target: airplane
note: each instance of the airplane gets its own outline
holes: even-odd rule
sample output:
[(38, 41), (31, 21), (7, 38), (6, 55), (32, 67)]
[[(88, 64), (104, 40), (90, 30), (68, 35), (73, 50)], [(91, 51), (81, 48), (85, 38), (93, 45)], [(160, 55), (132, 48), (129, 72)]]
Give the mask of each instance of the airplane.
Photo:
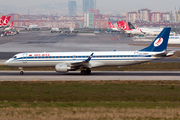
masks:
[(38, 25), (29, 25), (29, 27), (26, 27), (25, 30), (30, 30), (28, 31), (33, 30), (37, 30), (38, 31), (42, 29), (40, 28), (49, 28), (47, 26), (43, 26), (39, 27)]
[(11, 22), (9, 26), (10, 27), (8, 27), (3, 30), (2, 29), (1, 36), (1, 37), (9, 35), (14, 35), (19, 33), (17, 29), (16, 31), (15, 28), (13, 26), (14, 22)]
[(47, 26), (42, 26), (40, 27), (36, 24), (37, 25), (33, 24), (32, 25), (26, 26), (14, 26), (17, 28), (26, 28), (24, 29), (29, 31), (33, 30), (37, 30), (38, 31), (42, 29), (40, 28), (50, 28)]
[(110, 30), (111, 28), (113, 32), (120, 32), (120, 29), (116, 28), (111, 22), (108, 22)]
[(175, 44), (180, 44), (180, 36), (169, 36), (169, 39), (168, 44), (172, 44), (177, 45)]
[(23, 68), (26, 67), (55, 67), (56, 72), (63, 72), (74, 71), (80, 69), (82, 75), (89, 74), (91, 73), (91, 68), (97, 67), (108, 66), (125, 66), (130, 65), (137, 64), (163, 58), (167, 56), (172, 55), (172, 52), (166, 52), (169, 35), (171, 28), (164, 28), (162, 31), (149, 46), (145, 48), (138, 51), (112, 51), (92, 52), (49, 52), (29, 53), (20, 53), (15, 55), (4, 63), (5, 66), (18, 67), (19, 67), (20, 71), (20, 74), (23, 75), (24, 73)]
[(118, 26), (121, 26), (122, 27), (124, 32), (128, 35), (130, 36), (135, 35), (143, 35), (144, 33), (139, 29), (130, 29), (128, 24), (124, 21), (123, 20), (118, 22), (117, 20), (117, 22)]
[[(132, 22), (128, 22), (128, 26), (132, 28), (133, 29), (137, 29), (141, 30), (144, 34), (145, 35), (155, 35), (155, 36), (159, 34), (163, 29), (164, 28), (136, 28), (130, 23)], [(170, 35), (173, 35), (171, 36), (175, 35), (175, 32), (170, 32)]]
[(61, 30), (58, 28), (54, 28), (52, 25), (50, 32), (52, 33), (56, 32), (57, 33), (61, 33)]
[(11, 22), (9, 26), (10, 27), (5, 28), (4, 31), (9, 31), (13, 29), (13, 26), (14, 22)]
[[(70, 29), (64, 30), (61, 32), (70, 33), (74, 33), (72, 32), (77, 33), (80, 31), (78, 30), (74, 30), (76, 29), (72, 27), (68, 28)], [(82, 30), (82, 29), (81, 28), (81, 30)]]

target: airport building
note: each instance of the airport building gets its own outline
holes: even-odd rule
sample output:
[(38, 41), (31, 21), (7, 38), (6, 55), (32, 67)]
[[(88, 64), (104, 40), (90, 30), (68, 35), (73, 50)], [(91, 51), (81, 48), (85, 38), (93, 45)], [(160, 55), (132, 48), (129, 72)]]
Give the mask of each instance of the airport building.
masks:
[(138, 15), (139, 21), (150, 22), (150, 16), (151, 10), (147, 9), (140, 9), (142, 10), (138, 10)]
[(129, 22), (134, 23), (136, 23), (134, 22), (138, 20), (138, 16), (137, 12), (134, 11), (132, 12), (127, 13), (126, 18), (126, 22)]
[(160, 12), (154, 12), (150, 13), (150, 21), (153, 22), (159, 22), (163, 20), (163, 14)]
[(163, 13), (163, 14), (162, 18), (163, 16), (163, 21), (170, 22), (174, 21), (173, 20), (173, 14), (169, 12), (167, 12)]
[(95, 9), (96, 9), (96, 0), (83, 0), (83, 13), (88, 12), (90, 8)]
[(175, 22), (180, 22), (180, 9), (179, 11), (175, 11)]
[(94, 13), (89, 12), (85, 12), (87, 13), (84, 13), (84, 27), (87, 28), (94, 28)]
[(76, 8), (77, 10), (76, 5), (76, 1), (68, 1), (68, 15), (71, 16), (76, 16)]
[(108, 19), (105, 15), (99, 14), (98, 15), (94, 15), (94, 27), (97, 28), (108, 28), (109, 27), (108, 23)]

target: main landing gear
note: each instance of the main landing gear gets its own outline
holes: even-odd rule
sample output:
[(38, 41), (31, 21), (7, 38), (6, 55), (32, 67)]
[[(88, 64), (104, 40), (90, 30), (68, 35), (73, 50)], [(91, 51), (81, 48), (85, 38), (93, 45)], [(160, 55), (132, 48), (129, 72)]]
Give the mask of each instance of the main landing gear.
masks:
[(23, 75), (24, 74), (23, 67), (19, 67), (20, 71), (20, 74)]
[(91, 70), (89, 69), (85, 70), (81, 70), (81, 75), (87, 75), (91, 74)]

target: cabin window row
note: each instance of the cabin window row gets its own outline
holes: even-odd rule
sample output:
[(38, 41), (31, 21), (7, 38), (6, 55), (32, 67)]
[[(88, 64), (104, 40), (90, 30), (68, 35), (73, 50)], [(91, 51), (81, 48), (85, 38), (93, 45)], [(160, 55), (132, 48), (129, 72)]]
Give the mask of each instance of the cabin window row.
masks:
[[(87, 58), (90, 56), (36, 56), (33, 58)], [(93, 56), (93, 58), (102, 58), (115, 57), (135, 57), (138, 55), (110, 55), (108, 56)]]

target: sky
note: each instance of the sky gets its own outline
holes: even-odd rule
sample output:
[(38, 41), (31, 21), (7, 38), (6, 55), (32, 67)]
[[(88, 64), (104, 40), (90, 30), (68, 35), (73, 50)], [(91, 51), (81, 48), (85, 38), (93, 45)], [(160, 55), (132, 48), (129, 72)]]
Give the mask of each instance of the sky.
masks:
[[(179, 10), (180, 4), (180, 0), (96, 0), (97, 2), (97, 8), (99, 8), (99, 9), (103, 8), (107, 9), (112, 10), (112, 9), (122, 11), (136, 11), (143, 8), (147, 8), (153, 11), (158, 11), (163, 12), (170, 11), (174, 11), (175, 7), (176, 7), (177, 10)], [(40, 5), (45, 4), (61, 3), (65, 3), (69, 1), (69, 0), (0, 0), (0, 3), (3, 5), (8, 5), (22, 7), (27, 7)], [(76, 1), (78, 5), (82, 5), (82, 0), (71, 0), (72, 1)]]

